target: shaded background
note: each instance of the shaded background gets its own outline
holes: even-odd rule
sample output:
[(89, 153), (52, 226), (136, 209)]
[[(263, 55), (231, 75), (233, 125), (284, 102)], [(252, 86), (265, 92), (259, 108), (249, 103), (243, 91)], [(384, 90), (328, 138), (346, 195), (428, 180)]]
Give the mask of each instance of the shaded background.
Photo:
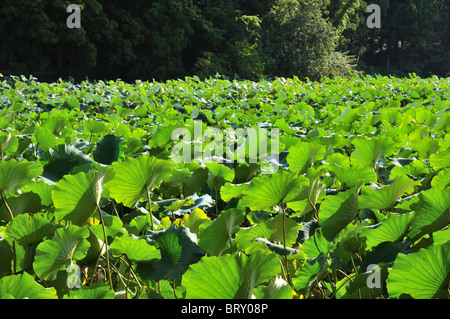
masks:
[[(95, 0), (70, 1), (52, 0), (0, 0), (0, 72), (4, 75), (33, 75), (41, 81), (53, 81), (59, 78), (91, 79), (154, 80), (160, 81), (194, 75), (209, 77), (217, 74), (254, 80), (276, 76), (318, 79), (323, 76), (343, 75), (356, 70), (367, 73), (391, 74), (399, 76), (415, 73), (424, 77), (432, 75), (450, 76), (450, 0), (381, 0), (373, 1), (347, 0), (265, 0), (253, 1), (231, 0), (157, 0), (109, 1)], [(69, 29), (66, 25), (68, 14), (65, 9), (71, 2), (82, 6), (81, 17), (81, 29)], [(369, 3), (378, 4), (382, 9), (381, 29), (369, 29), (366, 24), (369, 14), (365, 12)]]

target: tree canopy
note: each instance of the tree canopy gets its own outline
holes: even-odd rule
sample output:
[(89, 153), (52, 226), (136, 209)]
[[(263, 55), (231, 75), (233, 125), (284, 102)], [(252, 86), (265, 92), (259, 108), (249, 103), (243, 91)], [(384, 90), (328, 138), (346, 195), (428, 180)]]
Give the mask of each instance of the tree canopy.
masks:
[[(53, 0), (3, 0), (0, 15), (0, 73), (33, 75), (47, 81), (63, 77), (111, 79), (120, 78), (124, 80), (147, 79), (164, 80), (192, 75), (203, 77), (221, 75), (251, 79), (278, 76), (317, 79), (324, 76), (340, 75), (356, 70), (374, 73), (402, 75), (412, 73), (424, 76), (432, 75), (445, 76), (450, 73), (450, 0), (375, 0), (371, 2), (358, 0), (270, 0), (254, 1), (232, 0), (135, 0), (130, 2), (115, 0), (79, 0), (75, 1)], [(381, 7), (381, 28), (368, 29), (366, 7), (373, 2)], [(67, 28), (66, 21), (68, 14), (66, 8), (71, 3), (81, 6), (81, 28)]]

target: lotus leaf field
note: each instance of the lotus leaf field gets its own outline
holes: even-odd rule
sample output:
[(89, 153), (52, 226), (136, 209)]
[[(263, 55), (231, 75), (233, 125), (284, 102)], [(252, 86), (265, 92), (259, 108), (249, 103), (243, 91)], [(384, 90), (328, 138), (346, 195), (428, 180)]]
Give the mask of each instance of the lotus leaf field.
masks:
[[(77, 84), (60, 80), (53, 83), (43, 83), (32, 77), (2, 77), (0, 88), (0, 298), (59, 299), (353, 299), (449, 299), (450, 262), (450, 78), (420, 78), (414, 75), (404, 78), (355, 75), (351, 78), (325, 78), (319, 82), (280, 78), (256, 82), (232, 80), (219, 77), (202, 80), (196, 77), (161, 82), (85, 81)], [(184, 161), (173, 155), (177, 146), (200, 156)], [(239, 129), (266, 132), (252, 141), (248, 136), (235, 134)], [(218, 138), (206, 137), (207, 130), (227, 136), (227, 145), (222, 147)], [(259, 153), (267, 152), (266, 160), (250, 156), (255, 147)], [(235, 146), (239, 153), (230, 155), (229, 146)], [(173, 134), (177, 129), (191, 140)], [(195, 135), (196, 125), (205, 135)]]

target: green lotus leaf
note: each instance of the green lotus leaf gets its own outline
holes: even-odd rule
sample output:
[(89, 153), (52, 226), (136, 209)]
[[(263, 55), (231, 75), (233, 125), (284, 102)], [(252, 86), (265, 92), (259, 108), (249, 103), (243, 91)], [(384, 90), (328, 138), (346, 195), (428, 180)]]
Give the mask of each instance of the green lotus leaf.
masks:
[(222, 211), (217, 219), (211, 222), (201, 224), (199, 227), (198, 243), (199, 247), (209, 254), (215, 256), (219, 255), (226, 247), (231, 245), (232, 237), (239, 229), (239, 225), (244, 222), (244, 212), (239, 209), (231, 209), (226, 211)]
[(208, 169), (208, 178), (207, 182), (209, 187), (214, 190), (218, 190), (227, 182), (232, 182), (235, 176), (234, 171), (230, 168), (222, 164), (215, 162), (211, 162), (209, 163), (205, 163), (205, 165)]
[(142, 199), (144, 195), (146, 195), (172, 174), (172, 168), (171, 163), (165, 160), (161, 160), (154, 157), (150, 157), (143, 155), (141, 155), (136, 158), (129, 157), (122, 162), (115, 162), (111, 165), (114, 169), (115, 175), (113, 179), (105, 184), (105, 188), (109, 190), (110, 196), (118, 202), (123, 204), (128, 207), (134, 207), (137, 201)]
[(3, 196), (8, 194), (19, 189), (28, 183), (34, 178), (41, 174), (42, 174), (43, 169), (41, 165), (37, 163), (29, 162), (25, 160), (18, 161), (14, 159), (11, 159), (6, 161), (0, 161), (0, 194)]
[(18, 138), (14, 135), (10, 133), (4, 133), (0, 134), (0, 158), (3, 159), (3, 156), (9, 154), (13, 153), (17, 150), (19, 145)]
[(230, 201), (233, 198), (241, 198), (244, 192), (250, 187), (250, 183), (240, 184), (233, 184), (229, 182), (226, 183), (221, 187), (220, 191), (221, 199), (226, 202)]
[(51, 132), (49, 128), (41, 126), (36, 126), (34, 136), (38, 145), (40, 149), (46, 152), (50, 149), (58, 145), (58, 144), (62, 144), (63, 142), (57, 139), (55, 135)]
[(328, 255), (331, 250), (335, 247), (335, 243), (328, 241), (325, 237), (321, 232), (317, 230), (315, 234), (307, 239), (301, 247), (301, 251), (305, 253), (308, 259), (316, 258), (321, 255)]
[(262, 251), (258, 251), (248, 257), (244, 254), (237, 253), (220, 256), (204, 257), (198, 262), (190, 266), (183, 277), (183, 285), (186, 289), (186, 299), (251, 299), (252, 297), (254, 288), (260, 284), (269, 280), (280, 273), (281, 269), (279, 260), (274, 253), (266, 253)]
[(360, 235), (360, 237), (365, 237), (366, 241), (367, 249), (369, 250), (383, 242), (395, 242), (400, 239), (404, 237), (408, 231), (414, 214), (410, 213), (399, 215), (392, 213), (388, 213), (387, 218), (380, 223), (372, 226), (368, 226), (364, 229)]
[(436, 244), (442, 244), (448, 241), (450, 237), (450, 228), (447, 228), (442, 230), (434, 232), (433, 235), (433, 242)]
[(68, 174), (75, 174), (79, 172), (87, 172), (90, 170), (93, 160), (87, 155), (73, 145), (61, 144), (49, 149), (48, 152), (44, 153), (43, 157), (41, 161), (44, 165), (43, 176), (53, 182), (57, 182), (63, 177)]
[(74, 289), (70, 291), (70, 297), (64, 295), (64, 299), (90, 299), (94, 300), (103, 299), (115, 299), (115, 292), (103, 281), (99, 281), (94, 283), (90, 286), (82, 286), (78, 289)]
[(103, 185), (112, 177), (110, 169), (103, 169), (99, 171), (94, 170), (87, 173), (81, 172), (74, 175), (67, 175), (55, 184), (52, 193), (52, 197), (55, 208), (55, 216), (57, 220), (71, 221), (75, 225), (82, 226), (86, 224), (91, 216), (97, 211), (103, 190)]
[(383, 210), (392, 208), (396, 203), (399, 198), (404, 194), (414, 191), (414, 187), (420, 185), (420, 183), (414, 181), (405, 175), (398, 176), (393, 183), (380, 189), (373, 189), (369, 187), (363, 187), (361, 196), (359, 198), (359, 208), (362, 209), (367, 208)]
[(324, 237), (329, 241), (330, 241), (355, 218), (359, 214), (358, 199), (358, 193), (361, 186), (355, 186), (355, 187), (344, 192), (341, 192), (336, 195), (327, 195), (320, 206), (319, 213), (320, 218), (319, 223), (322, 228)]
[(292, 129), (289, 125), (284, 119), (277, 119), (275, 122), (275, 126), (279, 128), (288, 135), (291, 135), (298, 132), (298, 130)]
[[(39, 195), (29, 192), (25, 192), (19, 195), (8, 197), (6, 200), (8, 207), (1, 202), (0, 203), (0, 220), (4, 220), (7, 221), (11, 219), (9, 211), (10, 209), (14, 217), (25, 213), (31, 214), (39, 212), (43, 208)], [(29, 183), (25, 186), (30, 185)]]
[[(264, 250), (271, 251), (281, 256), (282, 256), (286, 255), (286, 259), (289, 256), (293, 256), (297, 254), (302, 254), (298, 249), (290, 247), (284, 247), (284, 244), (276, 244), (271, 242), (265, 238), (261, 237), (258, 237), (253, 239), (252, 244), (249, 249), (246, 250), (251, 253), (256, 250), (260, 249)], [(256, 245), (261, 244), (258, 246)], [(305, 257), (306, 259), (306, 254)]]
[(267, 209), (271, 210), (273, 207), (282, 203), (286, 203), (294, 199), (303, 191), (302, 186), (309, 186), (309, 181), (306, 177), (293, 174), (283, 170), (274, 174), (265, 175), (261, 177), (253, 179), (250, 186), (244, 194), (242, 200), (243, 204), (253, 210), (263, 210)]
[[(384, 283), (387, 271), (375, 268), (368, 272), (363, 273), (361, 272), (354, 276), (350, 280), (346, 277), (337, 283), (337, 288), (339, 289), (336, 294), (336, 299), (368, 299), (381, 298), (383, 293)], [(380, 281), (380, 287), (376, 286), (369, 288), (368, 284), (372, 280), (376, 280), (371, 278), (376, 278)], [(375, 271), (379, 271), (379, 273), (375, 274)]]
[(306, 176), (309, 180), (308, 187), (302, 187), (298, 195), (291, 201), (287, 203), (287, 207), (295, 211), (294, 216), (301, 216), (313, 210), (313, 206), (319, 203), (324, 199), (326, 195), (325, 191), (327, 187), (325, 183), (326, 178), (323, 171), (318, 169), (310, 168), (306, 171)]
[(427, 299), (438, 298), (442, 295), (447, 293), (448, 287), (450, 283), (450, 242), (440, 245), (433, 245), (426, 249), (422, 249), (415, 253), (405, 255), (400, 253), (396, 259), (387, 279), (387, 290), (391, 298), (400, 298), (404, 293), (416, 299)]
[(290, 171), (302, 174), (306, 172), (308, 168), (312, 167), (313, 163), (314, 163), (323, 159), (326, 151), (324, 146), (305, 142), (300, 142), (293, 147), (289, 148), (289, 153), (286, 159), (287, 163), (288, 161)]
[(335, 165), (330, 165), (329, 169), (335, 174), (337, 179), (343, 184), (348, 187), (356, 186), (359, 182), (376, 182), (377, 178), (376, 173), (369, 167), (354, 166), (348, 167), (339, 167)]
[(363, 244), (363, 240), (360, 235), (364, 227), (362, 224), (356, 223), (349, 223), (345, 228), (340, 231), (338, 236), (333, 240), (338, 243), (336, 248), (334, 252), (336, 257), (338, 257), (343, 263), (350, 262), (356, 254), (361, 255), (365, 254), (365, 245)]
[(150, 264), (142, 263), (137, 264), (137, 271), (141, 276), (157, 281), (162, 279), (171, 280), (177, 280), (181, 278), (190, 265), (196, 263), (201, 257), (205, 255), (204, 251), (198, 247), (196, 235), (192, 233), (185, 226), (177, 227), (173, 224), (169, 228), (162, 231), (148, 231), (147, 242), (157, 247), (161, 253), (161, 259), (155, 263)]
[(209, 170), (206, 168), (202, 168), (201, 166), (198, 168), (194, 168), (196, 169), (191, 170), (192, 174), (184, 180), (182, 184), (184, 197), (185, 196), (189, 196), (198, 193), (202, 192), (203, 189), (207, 187), (207, 181), (209, 173)]
[[(256, 250), (261, 249), (270, 250), (263, 242), (254, 241), (259, 238), (263, 238), (269, 241), (270, 243), (279, 244), (283, 243), (284, 239), (283, 232), (283, 218), (282, 214), (278, 214), (275, 218), (267, 221), (261, 221), (256, 225), (249, 228), (241, 228), (236, 235), (236, 242), (239, 249), (247, 254), (251, 254)], [(298, 233), (301, 227), (297, 222), (289, 218), (285, 218), (286, 247), (288, 248), (293, 246), (297, 239)]]
[(137, 262), (149, 262), (158, 260), (161, 258), (161, 254), (159, 250), (154, 246), (148, 244), (145, 239), (139, 239), (128, 236), (122, 236), (114, 238), (114, 239), (110, 246), (114, 257), (119, 257), (124, 254), (131, 260)]
[(51, 133), (56, 136), (69, 137), (73, 132), (72, 127), (70, 122), (74, 115), (66, 111), (57, 109), (53, 109), (48, 113), (48, 118), (44, 121), (43, 126), (49, 129)]
[(416, 160), (407, 165), (401, 166), (397, 166), (392, 169), (390, 173), (390, 178), (394, 178), (397, 176), (406, 175), (415, 176), (417, 177), (421, 175), (426, 174), (429, 172), (425, 165), (422, 161), (418, 160)]
[(125, 152), (127, 148), (127, 142), (124, 138), (120, 137), (110, 134), (104, 136), (102, 140), (98, 142), (96, 148), (93, 153), (93, 157), (95, 161), (107, 165), (109, 165), (116, 161), (122, 161), (125, 157)]
[[(114, 215), (110, 215), (102, 210), (102, 215), (105, 228), (106, 234), (108, 238), (112, 238), (123, 235), (123, 234), (127, 234), (127, 230), (125, 230), (123, 222), (121, 221), (119, 217)], [(104, 241), (103, 227), (100, 223), (98, 224), (90, 225), (89, 227), (95, 234), (100, 240)], [(146, 225), (149, 225), (148, 222), (147, 216), (141, 215), (135, 218), (144, 217), (146, 220)], [(129, 223), (131, 229), (133, 227), (133, 223), (134, 219)], [(97, 214), (93, 216), (98, 220)]]
[(47, 184), (45, 181), (41, 180), (39, 181), (24, 185), (22, 189), (22, 193), (32, 192), (33, 193), (37, 194), (40, 198), (41, 204), (48, 207), (48, 206), (52, 206), (53, 202), (51, 195), (53, 187), (53, 185)]
[(8, 275), (12, 273), (12, 264), (15, 257), (14, 256), (13, 249), (11, 245), (12, 244), (9, 244), (7, 240), (3, 239), (1, 240), (0, 241), (0, 278), (4, 276)]
[(334, 120), (335, 123), (340, 123), (351, 124), (356, 121), (359, 117), (358, 113), (353, 109), (349, 107), (345, 108), (339, 117)]
[(407, 236), (413, 239), (416, 239), (422, 236), (444, 228), (450, 223), (450, 188), (446, 188), (441, 190), (432, 187), (430, 190), (422, 191), (419, 195), (419, 201), (416, 205), (416, 211), (411, 223), (411, 229)]
[(298, 292), (300, 294), (307, 296), (312, 287), (319, 281), (328, 273), (327, 269), (329, 265), (329, 261), (323, 256), (313, 258), (309, 259), (297, 270), (295, 274), (292, 278), (292, 282), (295, 288)]
[(192, 212), (183, 216), (184, 226), (185, 226), (191, 230), (189, 231), (198, 235), (199, 231), (199, 228), (201, 224), (206, 223), (210, 221), (210, 219), (201, 208), (195, 208)]
[(350, 167), (350, 165), (349, 158), (346, 156), (340, 153), (332, 153), (325, 158), (325, 162), (329, 164), (333, 167), (338, 167), (343, 168)]
[(450, 167), (450, 148), (447, 148), (447, 149), (443, 151), (439, 151), (439, 152), (430, 156), (430, 164), (432, 168), (436, 171), (437, 171), (443, 168), (447, 168)]
[(106, 132), (107, 128), (105, 124), (94, 119), (89, 119), (91, 120), (84, 121), (83, 126), (85, 131), (86, 131), (92, 134), (100, 134)]
[(391, 242), (389, 241), (383, 242), (372, 248), (372, 250), (367, 253), (360, 264), (360, 269), (366, 270), (370, 265), (379, 264), (385, 264), (391, 267), (398, 255), (397, 254), (410, 252), (409, 248), (411, 245), (411, 240), (408, 238), (402, 241)]
[(446, 188), (450, 187), (450, 169), (446, 169), (442, 170), (432, 179), (431, 184), (432, 187), (439, 190), (443, 190)]
[[(151, 218), (150, 214), (147, 212), (143, 215), (139, 215), (134, 218), (130, 221), (126, 227), (127, 231), (131, 234), (138, 236), (143, 232), (144, 232), (146, 228), (150, 228), (151, 223), (150, 218)], [(95, 229), (91, 226), (96, 233), (100, 234), (102, 233), (102, 229), (103, 228), (99, 227)]]
[(4, 232), (7, 237), (8, 238), (18, 242), (21, 246), (29, 246), (33, 244), (37, 243), (45, 237), (52, 235), (54, 233), (56, 226), (52, 224), (50, 220), (46, 218), (41, 214), (36, 214), (32, 215), (26, 214), (22, 214), (17, 216), (7, 224)]
[(252, 180), (260, 171), (261, 166), (257, 163), (239, 163), (238, 165), (234, 167), (235, 177), (233, 182), (237, 184), (234, 185), (240, 184), (238, 185), (246, 184)]
[(162, 182), (162, 187), (176, 187), (176, 188), (182, 185), (185, 180), (192, 175), (192, 172), (188, 169), (190, 168), (184, 168), (182, 169), (175, 169), (172, 171), (172, 175), (166, 179)]
[(269, 281), (268, 286), (260, 285), (255, 288), (253, 292), (257, 299), (293, 299), (293, 291), (291, 286), (282, 278), (277, 276)]
[[(185, 203), (183, 202), (186, 201), (186, 204), (179, 209), (171, 212), (175, 216), (181, 216), (187, 213), (191, 213), (194, 209), (198, 208), (201, 209), (205, 209), (214, 205), (214, 201), (212, 198), (209, 194), (205, 194), (201, 196), (196, 196), (198, 195), (194, 194), (184, 199), (181, 203)], [(174, 201), (170, 204), (175, 203)]]
[(152, 147), (160, 147), (165, 145), (172, 141), (172, 134), (177, 127), (176, 125), (164, 125), (166, 126), (158, 127), (158, 128), (155, 134), (152, 135), (150, 140), (149, 141), (149, 146)]
[(385, 138), (374, 138), (372, 139), (367, 138), (363, 139), (357, 139), (352, 141), (352, 143), (355, 147), (355, 149), (350, 156), (352, 165), (359, 165), (365, 167), (375, 168), (379, 160), (385, 156), (393, 154), (396, 150), (394, 143), (391, 139)]
[(35, 258), (33, 266), (35, 272), (42, 280), (55, 280), (58, 271), (67, 269), (67, 266), (73, 261), (82, 259), (86, 256), (90, 243), (85, 239), (89, 237), (89, 231), (87, 228), (70, 225), (65, 228), (57, 229), (55, 234), (52, 239), (46, 240), (37, 245)]
[(418, 138), (408, 142), (408, 146), (415, 151), (417, 151), (420, 159), (428, 159), (432, 154), (436, 153), (439, 149), (439, 141), (433, 138), (425, 137), (423, 138)]
[[(89, 244), (89, 248), (84, 258), (80, 260), (80, 266), (89, 264), (97, 261), (100, 255), (103, 256), (106, 254), (106, 248), (104, 240), (103, 231), (94, 231), (92, 226), (96, 226), (103, 227), (100, 225), (93, 225), (86, 227), (89, 231), (89, 235), (87, 239)], [(104, 217), (105, 225), (106, 223), (107, 215)], [(108, 232), (109, 228), (106, 228), (107, 236), (109, 236)], [(110, 243), (110, 239), (109, 240)]]
[(30, 274), (26, 273), (20, 274), (7, 276), (0, 279), (0, 299), (8, 298), (19, 299), (57, 299), (57, 296), (55, 288), (46, 288), (38, 284)]

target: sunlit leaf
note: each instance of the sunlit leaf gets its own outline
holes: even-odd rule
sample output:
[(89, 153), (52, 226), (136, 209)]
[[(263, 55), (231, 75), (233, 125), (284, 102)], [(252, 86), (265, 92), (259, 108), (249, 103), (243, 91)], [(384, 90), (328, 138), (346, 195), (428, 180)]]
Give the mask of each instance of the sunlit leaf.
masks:
[(161, 254), (161, 259), (155, 263), (149, 264), (138, 263), (138, 271), (143, 277), (158, 281), (162, 279), (177, 280), (181, 278), (190, 265), (196, 263), (205, 253), (197, 244), (196, 235), (190, 232), (189, 229), (183, 226), (179, 227), (173, 225), (167, 229), (160, 231), (149, 231), (147, 237), (147, 242), (157, 247)]
[(114, 239), (114, 240), (111, 244), (111, 249), (113, 256), (118, 257), (124, 254), (131, 260), (137, 262), (144, 262), (155, 261), (160, 259), (161, 255), (160, 251), (154, 246), (148, 244), (144, 239), (140, 239), (127, 236), (122, 236)]
[(239, 229), (239, 225), (244, 221), (244, 212), (239, 209), (231, 209), (226, 211), (222, 211), (218, 218), (213, 221), (208, 223), (204, 223), (199, 227), (198, 244), (204, 251), (211, 255), (216, 256), (224, 249), (228, 246), (231, 245), (232, 237)]
[(55, 208), (55, 217), (59, 220), (69, 221), (76, 225), (81, 226), (85, 225), (90, 217), (98, 210), (98, 205), (100, 201), (103, 190), (103, 186), (107, 181), (111, 179), (111, 175), (110, 171), (105, 169), (100, 171), (91, 171), (88, 173), (81, 172), (74, 175), (67, 175), (55, 184), (52, 193), (52, 197)]
[(411, 229), (407, 236), (411, 238), (417, 238), (426, 234), (428, 234), (441, 229), (450, 224), (450, 188), (446, 188), (441, 190), (432, 187), (430, 190), (422, 191), (419, 195), (419, 202), (415, 205), (417, 205), (415, 214), (411, 222)]
[(351, 164), (356, 165), (365, 166), (374, 169), (380, 159), (387, 155), (393, 154), (396, 150), (394, 144), (392, 140), (387, 138), (371, 139), (364, 138), (366, 139), (357, 139), (352, 141), (352, 144), (354, 144), (355, 148), (351, 155)]
[(0, 300), (9, 297), (15, 299), (57, 299), (56, 289), (52, 288), (46, 288), (35, 281), (34, 277), (27, 273), (12, 275), (4, 277), (0, 279)]
[(366, 237), (366, 241), (367, 249), (371, 249), (381, 243), (386, 242), (394, 242), (404, 237), (408, 231), (413, 215), (412, 213), (406, 214), (398, 215), (391, 213), (387, 214), (387, 218), (380, 223), (375, 225), (366, 227), (362, 232), (360, 236), (362, 237)]
[(293, 172), (302, 174), (305, 173), (308, 168), (312, 166), (314, 162), (322, 160), (325, 154), (325, 148), (321, 145), (316, 145), (311, 143), (301, 142), (289, 149), (289, 153), (286, 160), (289, 164), (289, 169)]
[(450, 242), (440, 245), (433, 245), (426, 249), (422, 249), (415, 253), (406, 255), (402, 254), (398, 255), (391, 270), (389, 270), (389, 275), (387, 281), (387, 287), (390, 298), (398, 298), (405, 294), (417, 299), (426, 299), (439, 298), (442, 294), (446, 293), (450, 282), (450, 278), (448, 274), (450, 273)]
[(4, 161), (0, 161), (0, 194), (5, 195), (19, 189), (28, 183), (34, 178), (41, 174), (43, 170), (41, 164), (25, 161), (27, 160), (18, 161), (14, 159)]
[(279, 274), (281, 269), (279, 261), (275, 254), (271, 253), (267, 254), (261, 251), (257, 251), (249, 257), (243, 254), (228, 254), (218, 257), (204, 257), (198, 262), (190, 267), (183, 277), (183, 286), (186, 287), (186, 299), (251, 299), (253, 294), (253, 289), (259, 284), (266, 281)]
[(366, 208), (378, 209), (383, 210), (392, 208), (400, 197), (406, 193), (414, 191), (414, 187), (421, 184), (412, 180), (405, 175), (397, 176), (397, 177), (393, 183), (380, 189), (373, 189), (369, 187), (363, 187), (361, 196), (359, 198), (359, 208), (363, 209)]
[(172, 173), (172, 168), (170, 162), (143, 155), (142, 155), (135, 158), (130, 157), (122, 162), (115, 162), (111, 165), (114, 169), (115, 175), (113, 179), (105, 184), (105, 188), (109, 190), (110, 196), (118, 202), (123, 204), (128, 207), (134, 207), (137, 201), (140, 200), (161, 183), (164, 179), (169, 177)]
[(288, 202), (296, 198), (302, 191), (302, 186), (309, 186), (309, 180), (305, 177), (294, 174), (284, 171), (280, 173), (267, 175), (265, 175), (259, 178), (255, 178), (252, 180), (251, 185), (244, 194), (242, 200), (244, 204), (254, 210), (259, 210), (270, 209), (279, 204)]
[(41, 279), (48, 280), (55, 280), (58, 270), (65, 270), (72, 260), (80, 260), (84, 258), (90, 245), (86, 239), (89, 235), (89, 231), (87, 228), (70, 225), (65, 228), (57, 229), (55, 234), (52, 239), (43, 241), (37, 246), (35, 258), (33, 265), (34, 270)]

